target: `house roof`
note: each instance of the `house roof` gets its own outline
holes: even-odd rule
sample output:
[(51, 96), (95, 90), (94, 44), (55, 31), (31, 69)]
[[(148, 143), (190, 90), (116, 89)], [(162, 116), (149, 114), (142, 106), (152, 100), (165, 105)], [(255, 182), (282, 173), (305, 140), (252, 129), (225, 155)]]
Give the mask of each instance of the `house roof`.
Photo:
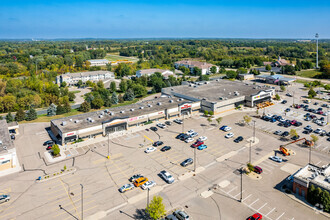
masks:
[(140, 72), (141, 75), (148, 74), (152, 74), (156, 72), (164, 73), (165, 72), (170, 70), (159, 69), (155, 68), (150, 68), (152, 69), (145, 69), (139, 70), (136, 72)]
[(0, 142), (1, 140), (0, 149), (0, 153), (5, 153), (6, 151), (15, 147), (13, 141), (11, 139), (8, 128), (8, 124), (7, 124), (6, 120), (0, 120)]
[(201, 69), (207, 69), (213, 66), (216, 66), (214, 65), (209, 63), (198, 61), (186, 60), (182, 60), (177, 62), (174, 64), (183, 65), (188, 65), (190, 67), (197, 67)]

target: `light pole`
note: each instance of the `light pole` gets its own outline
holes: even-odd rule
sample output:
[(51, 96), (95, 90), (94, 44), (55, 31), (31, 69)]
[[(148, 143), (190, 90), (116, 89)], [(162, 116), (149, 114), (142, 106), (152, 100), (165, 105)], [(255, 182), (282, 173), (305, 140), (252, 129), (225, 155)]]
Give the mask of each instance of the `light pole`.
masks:
[(253, 143), (255, 143), (255, 137), (256, 139), (255, 132), (255, 125), (256, 121), (254, 120), (253, 119), (254, 126), (254, 130), (253, 137), (254, 135)]
[(309, 164), (311, 164), (311, 154), (312, 146), (308, 146), (310, 147), (309, 154)]
[(107, 159), (110, 159), (110, 133), (108, 133), (108, 154)]
[(293, 97), (292, 95), (293, 101), (293, 108), (295, 104), (294, 101), (295, 91), (293, 89)]
[(194, 149), (194, 172), (196, 172), (196, 146)]
[(240, 198), (240, 202), (242, 202), (243, 198), (243, 194), (242, 196), (243, 190), (243, 167), (240, 168), (241, 180), (241, 189)]
[(318, 41), (319, 35), (317, 32), (315, 36), (316, 40), (316, 69), (318, 69)]
[(84, 185), (80, 184), (81, 188), (81, 219), (83, 220), (83, 186)]
[(327, 124), (329, 124), (329, 107), (327, 107)]
[(184, 133), (184, 112), (182, 115), (182, 133)]
[(147, 188), (147, 208), (149, 205), (149, 194), (150, 188)]
[(251, 151), (252, 147), (252, 140), (250, 140), (250, 144), (249, 155), (249, 162), (251, 165), (251, 153), (252, 149)]

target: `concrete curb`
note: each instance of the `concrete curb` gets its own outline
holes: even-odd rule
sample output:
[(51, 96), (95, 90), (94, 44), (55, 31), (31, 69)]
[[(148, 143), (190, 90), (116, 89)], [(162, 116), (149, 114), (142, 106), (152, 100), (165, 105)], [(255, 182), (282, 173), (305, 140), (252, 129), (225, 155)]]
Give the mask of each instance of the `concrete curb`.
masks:
[(204, 171), (206, 169), (203, 167), (198, 167), (197, 169), (196, 167), (196, 172), (192, 171), (188, 171), (190, 172), (185, 173), (181, 176), (178, 177), (178, 180), (182, 181), (192, 177), (197, 174)]
[[(50, 180), (61, 177), (66, 175), (71, 174), (75, 172), (76, 172), (77, 169), (76, 168), (72, 168), (66, 171), (62, 171), (62, 173), (56, 172), (48, 175), (44, 175), (41, 180), (37, 181), (38, 183), (45, 182), (49, 180)], [(49, 178), (44, 178), (47, 176), (49, 176)], [(57, 174), (58, 173), (60, 174)], [(57, 175), (54, 175), (55, 174)]]
[(207, 198), (213, 195), (214, 193), (211, 191), (205, 191), (203, 192), (199, 195), (203, 198)]
[[(133, 204), (141, 200), (146, 198), (147, 197), (147, 193), (148, 192), (144, 191), (146, 193), (141, 193), (128, 199), (128, 201), (126, 201), (130, 204)], [(150, 196), (155, 194), (163, 190), (165, 188), (162, 186), (156, 186), (152, 188), (151, 187), (149, 194)]]
[(228, 159), (233, 156), (237, 154), (239, 152), (235, 151), (232, 151), (216, 159), (217, 162), (221, 162), (227, 159)]
[(61, 156), (54, 159), (55, 158), (51, 158), (53, 157), (51, 156), (49, 151), (45, 151), (44, 154), (45, 158), (47, 159), (48, 163), (53, 163), (61, 161), (67, 158), (66, 157), (66, 156), (62, 150), (62, 152)]

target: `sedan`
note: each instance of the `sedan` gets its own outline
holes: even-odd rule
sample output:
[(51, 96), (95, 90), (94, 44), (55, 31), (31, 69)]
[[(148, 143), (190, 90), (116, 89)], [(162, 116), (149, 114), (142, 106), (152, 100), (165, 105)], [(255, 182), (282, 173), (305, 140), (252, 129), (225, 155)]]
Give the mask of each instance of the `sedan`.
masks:
[(197, 139), (200, 141), (206, 141), (207, 139), (207, 137), (206, 136), (202, 136)]
[(142, 185), (141, 188), (144, 190), (149, 189), (155, 186), (156, 184), (156, 182), (154, 181), (148, 181)]
[(230, 132), (232, 133), (228, 133), (226, 136), (225, 134), (225, 138), (232, 138), (234, 135), (234, 133)]
[(283, 132), (279, 130), (278, 130), (274, 132), (275, 135), (279, 135)]
[(180, 134), (176, 136), (176, 139), (181, 139), (185, 134), (184, 133), (180, 133)]
[(47, 146), (46, 150), (51, 150), (53, 146), (52, 145), (48, 145), (50, 146)]
[(161, 123), (158, 123), (155, 125), (163, 129), (166, 128), (166, 125)]
[(308, 134), (312, 133), (313, 130), (305, 130), (301, 133)]
[(262, 215), (260, 213), (256, 213), (254, 214), (247, 219), (248, 220), (262, 220)]
[(169, 146), (163, 146), (165, 147), (161, 148), (161, 151), (164, 152), (170, 150), (172, 148)]
[(186, 143), (193, 142), (195, 140), (192, 138), (187, 138), (185, 141)]
[(170, 126), (171, 124), (172, 126), (172, 122), (170, 121), (166, 121), (165, 124)]
[(175, 119), (174, 122), (178, 124), (182, 124), (183, 122), (183, 121), (179, 119)]
[(281, 163), (282, 162), (282, 158), (281, 158), (277, 156), (272, 156), (268, 158), (272, 160), (273, 160), (273, 161)]
[(292, 109), (288, 108), (284, 110), (286, 111), (284, 112), (288, 112)]
[(241, 136), (237, 137), (234, 141), (235, 143), (239, 143), (239, 142), (243, 141), (244, 138)]
[(49, 141), (45, 141), (43, 144), (43, 146), (53, 145), (55, 143), (51, 140), (47, 140)]
[(286, 131), (284, 132), (283, 132), (281, 136), (285, 137), (289, 135), (289, 133), (290, 132)]
[(134, 189), (136, 187), (134, 185), (130, 183), (131, 184), (126, 184), (122, 186), (119, 190), (119, 192), (123, 193), (130, 190)]
[(295, 140), (297, 140), (301, 137), (298, 135), (296, 136), (294, 136), (290, 139)]
[(157, 147), (163, 144), (163, 142), (161, 141), (157, 141), (153, 143), (153, 146)]
[(203, 144), (201, 145), (196, 149), (201, 150), (208, 148), (207, 147), (207, 145)]
[(228, 126), (223, 126), (218, 129), (224, 131), (224, 129)]
[(189, 165), (193, 164), (193, 159), (191, 158), (187, 158), (189, 159), (184, 160), (180, 165), (184, 167), (188, 166)]
[(151, 127), (150, 130), (155, 131), (159, 130), (156, 128), (158, 127)]
[(148, 147), (145, 151), (145, 153), (150, 153), (156, 150), (156, 148), (154, 147)]
[(131, 182), (133, 182), (137, 179), (142, 177), (144, 176), (140, 174), (136, 174), (132, 176), (129, 180)]
[(192, 130), (187, 131), (186, 133), (187, 135), (191, 135), (191, 134), (195, 133), (195, 131), (191, 129)]
[(198, 136), (198, 134), (199, 133), (195, 132), (191, 134), (190, 135), (191, 138)]
[(193, 145), (192, 143), (192, 147), (196, 148), (197, 147), (205, 143), (202, 141), (196, 141)]
[(225, 127), (224, 130), (226, 132), (231, 130), (233, 128), (229, 127)]

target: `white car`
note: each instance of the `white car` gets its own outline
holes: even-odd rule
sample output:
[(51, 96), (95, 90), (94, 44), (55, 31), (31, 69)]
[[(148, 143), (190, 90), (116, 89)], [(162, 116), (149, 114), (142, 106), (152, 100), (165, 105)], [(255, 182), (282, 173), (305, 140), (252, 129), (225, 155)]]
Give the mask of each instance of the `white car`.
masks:
[(225, 127), (224, 130), (226, 132), (231, 130), (233, 128), (229, 127)]
[(158, 123), (155, 125), (161, 128), (165, 128), (166, 126), (167, 125), (160, 123)]
[(154, 181), (148, 181), (142, 185), (141, 188), (144, 190), (149, 189), (155, 186), (156, 184), (156, 182)]
[(224, 136), (227, 138), (232, 138), (234, 135), (234, 133), (230, 132), (232, 133), (228, 133), (227, 135)]
[(190, 135), (191, 138), (198, 136), (198, 134), (199, 133), (195, 132), (191, 134)]
[(200, 141), (206, 141), (207, 139), (207, 137), (206, 136), (202, 136), (197, 139)]
[(268, 158), (272, 160), (273, 160), (273, 161), (281, 163), (282, 162), (282, 158), (281, 158), (277, 156), (272, 156)]
[(190, 135), (196, 132), (192, 129), (186, 132), (187, 135)]
[(184, 123), (183, 122), (183, 121), (179, 119), (175, 119), (174, 122), (180, 124)]
[(167, 182), (168, 184), (172, 184), (175, 180), (173, 176), (169, 173), (166, 171), (164, 170), (159, 173), (160, 177), (164, 179), (166, 183)]
[(322, 132), (323, 130), (321, 128), (317, 128), (317, 129), (313, 131), (318, 134)]
[(145, 153), (150, 153), (156, 150), (156, 148), (154, 147), (148, 147), (145, 151)]
[(283, 118), (283, 119), (278, 120), (282, 123), (285, 123), (286, 121), (287, 120)]
[(192, 138), (187, 138), (185, 141), (186, 143), (193, 142), (195, 140)]

